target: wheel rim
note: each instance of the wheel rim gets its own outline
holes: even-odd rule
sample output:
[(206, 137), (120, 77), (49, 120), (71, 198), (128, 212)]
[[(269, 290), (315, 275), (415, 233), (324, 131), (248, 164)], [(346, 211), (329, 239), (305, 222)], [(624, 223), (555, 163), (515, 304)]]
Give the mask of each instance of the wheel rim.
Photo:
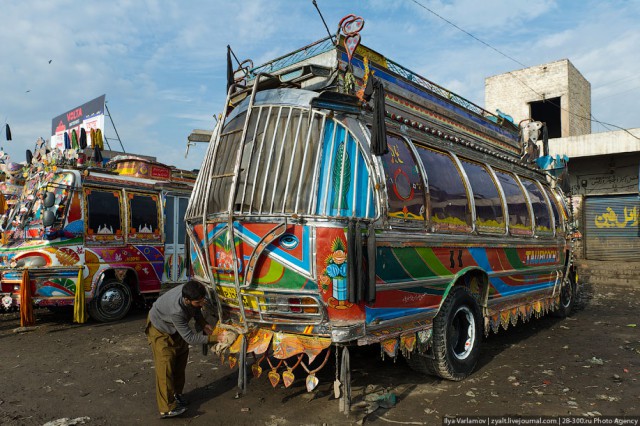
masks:
[(458, 359), (462, 360), (467, 358), (471, 353), (474, 347), (476, 333), (475, 318), (471, 310), (466, 306), (461, 306), (456, 311), (450, 325), (450, 345), (451, 353)]
[(105, 314), (111, 316), (116, 315), (124, 308), (126, 300), (126, 296), (122, 290), (117, 288), (111, 288), (104, 292), (100, 299), (100, 303), (99, 306), (101, 311)]

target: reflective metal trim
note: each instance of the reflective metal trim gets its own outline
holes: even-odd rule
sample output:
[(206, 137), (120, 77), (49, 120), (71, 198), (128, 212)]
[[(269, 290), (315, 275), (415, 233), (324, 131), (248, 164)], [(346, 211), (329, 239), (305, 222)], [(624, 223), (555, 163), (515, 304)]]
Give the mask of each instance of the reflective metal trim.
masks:
[[(258, 134), (258, 130), (260, 125), (260, 119), (262, 115), (263, 107), (258, 107), (258, 114), (257, 118), (254, 132), (251, 140), (253, 141), (251, 151), (249, 154), (249, 160), (246, 171), (245, 176), (245, 180), (242, 193), (241, 202), (241, 206), (240, 210), (244, 212), (244, 206), (248, 204), (246, 204), (246, 189), (249, 182), (250, 173), (252, 162), (251, 164), (251, 159), (253, 159), (254, 154), (257, 143), (256, 142), (256, 138)], [(250, 213), (250, 209), (249, 211), (246, 213)]]
[(485, 166), (493, 181), (498, 191), (500, 198), (503, 210), (505, 226), (505, 232), (499, 235), (509, 235), (509, 220), (508, 207), (505, 194), (495, 172), (490, 164), (486, 163), (478, 163)]
[[(320, 131), (316, 159), (313, 170), (313, 175), (311, 193), (313, 194), (317, 193), (317, 189), (319, 176), (319, 166), (323, 142), (325, 135), (325, 127), (327, 118), (325, 114), (322, 114), (322, 120), (320, 126)], [(315, 212), (317, 197), (309, 197), (309, 204), (303, 213), (311, 215)], [(302, 171), (306, 162), (308, 149), (310, 145), (309, 142), (311, 134), (311, 130), (308, 134), (305, 148)], [(299, 185), (297, 194), (295, 212), (300, 213), (299, 209), (300, 193), (302, 189), (302, 185)], [(320, 113), (314, 111), (313, 115)]]
[[(281, 211), (284, 212), (286, 208), (287, 200), (289, 197), (289, 191), (292, 171), (293, 169), (294, 160), (293, 156), (291, 156), (288, 170), (286, 179), (286, 183)], [(297, 152), (297, 148), (300, 135), (301, 127), (303, 121), (305, 117), (304, 110), (299, 110), (299, 118), (293, 145), (292, 152)], [(310, 135), (312, 130), (311, 125), (308, 129), (307, 135)], [(301, 170), (305, 170), (302, 167)], [(274, 189), (275, 192), (275, 186)]]
[(258, 212), (259, 214), (263, 212), (264, 203), (266, 188), (268, 181), (266, 177), (267, 172), (271, 169), (271, 165), (275, 147), (276, 143), (276, 138), (280, 124), (280, 118), (282, 114), (283, 108), (281, 105), (278, 110), (278, 114), (275, 121), (275, 126), (272, 139), (271, 137), (271, 145), (269, 151), (266, 169), (265, 169), (263, 186), (261, 193), (260, 205), (258, 207)]
[(267, 291), (263, 293), (252, 293), (250, 289), (244, 289), (240, 291), (240, 297), (225, 296), (223, 288), (236, 290), (233, 286), (229, 285), (218, 284), (219, 291), (218, 296), (223, 305), (233, 308), (238, 309), (238, 300), (243, 299), (247, 318), (250, 322), (272, 324), (304, 324), (311, 325), (322, 324), (328, 320), (326, 310), (322, 301), (317, 293), (309, 293), (292, 290)]
[[(329, 156), (326, 164), (333, 164), (333, 155), (338, 124), (334, 119), (334, 126), (333, 131), (331, 137)], [(322, 207), (321, 214), (326, 215), (327, 213), (328, 194), (329, 192), (325, 190), (324, 198), (322, 201)], [(318, 153), (318, 161), (320, 161), (324, 150), (324, 139), (321, 139), (320, 147)], [(325, 182), (323, 182), (323, 187), (328, 188), (329, 187), (331, 174), (327, 172)], [(317, 209), (314, 208), (311, 213), (315, 213)]]
[(532, 236), (536, 238), (536, 224), (535, 217), (531, 203), (531, 201), (527, 190), (524, 186), (517, 173), (512, 173), (515, 179), (523, 193), (525, 197), (525, 201), (531, 218), (531, 226)]
[[(318, 93), (309, 90), (290, 88), (280, 88), (261, 91), (255, 94), (253, 106), (261, 106), (265, 105), (280, 106), (293, 106), (308, 107), (312, 99), (318, 96)], [(225, 121), (225, 125), (243, 112), (247, 110), (249, 105), (250, 99), (246, 97), (229, 115)]]
[(429, 287), (431, 286), (449, 283), (455, 276), (455, 274), (445, 276), (416, 280), (381, 284), (376, 284), (376, 293), (395, 290), (414, 287)]
[[(273, 106), (269, 106), (269, 109), (267, 117), (265, 121), (265, 126), (260, 144), (260, 148), (258, 153), (258, 157), (257, 161), (253, 162), (253, 155), (249, 163), (255, 166), (254, 177), (252, 182), (252, 188), (251, 199), (249, 205), (249, 212), (253, 212), (253, 201), (255, 196), (256, 184), (257, 179), (258, 175), (260, 161), (267, 133), (266, 131), (272, 112)], [(258, 122), (257, 126), (260, 124)]]
[[(285, 150), (285, 142), (287, 138), (287, 134), (289, 130), (289, 126), (291, 118), (293, 112), (293, 108), (288, 108), (287, 119), (284, 128), (282, 139), (280, 143), (280, 152), (278, 158), (276, 162), (276, 168), (274, 176), (273, 187), (270, 206), (269, 213), (273, 214), (275, 199), (276, 191), (280, 189), (278, 180), (282, 163), (283, 154)], [(286, 190), (283, 198), (286, 200)], [(265, 179), (265, 185), (267, 180)]]
[(470, 208), (471, 218), (471, 233), (474, 233), (476, 230), (476, 212), (475, 199), (471, 185), (468, 177), (459, 159), (455, 153), (448, 151), (452, 158), (455, 164), (458, 169), (460, 175), (466, 188), (467, 194), (468, 204)]
[[(342, 153), (342, 161), (340, 167), (340, 178), (338, 196), (338, 207), (337, 209), (339, 213), (343, 209), (342, 202), (344, 177), (345, 166), (346, 162), (349, 137), (350, 132), (344, 127), (345, 131), (344, 134), (344, 138), (341, 142), (343, 146)], [(353, 162), (357, 162), (357, 158), (358, 150), (356, 144), (356, 158)], [(354, 188), (355, 186), (355, 178), (354, 180)]]
[(520, 293), (515, 294), (487, 300), (487, 306), (489, 310), (496, 305), (508, 304), (510, 302), (525, 298), (532, 301), (543, 298), (548, 295), (552, 294), (553, 286), (548, 287), (539, 290), (526, 292), (526, 294)]
[[(408, 137), (403, 135), (395, 135), (405, 140), (406, 143), (414, 157), (420, 175), (421, 175), (423, 186), (423, 198), (425, 210), (425, 218), (422, 222), (423, 228), (430, 229), (431, 219), (431, 206), (428, 182), (428, 176), (424, 167), (424, 165), (416, 147), (412, 140)], [(409, 223), (403, 223), (403, 225), (409, 225)]]

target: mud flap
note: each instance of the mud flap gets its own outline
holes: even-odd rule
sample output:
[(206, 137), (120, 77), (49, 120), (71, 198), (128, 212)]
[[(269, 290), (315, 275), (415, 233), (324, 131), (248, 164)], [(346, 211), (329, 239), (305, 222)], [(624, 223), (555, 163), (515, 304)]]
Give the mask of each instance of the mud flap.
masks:
[[(351, 381), (350, 358), (348, 347), (344, 347), (342, 352), (339, 375), (340, 392), (339, 403), (339, 410), (345, 414), (349, 414), (351, 407)], [(336, 387), (336, 383), (334, 383), (334, 392)]]
[[(371, 302), (375, 301), (376, 296), (375, 279), (375, 257), (376, 253), (375, 240), (375, 231), (371, 223), (367, 228), (368, 232), (366, 257), (363, 248), (363, 240), (361, 222), (356, 220), (348, 223), (347, 235), (348, 253), (351, 255), (347, 256), (348, 272), (348, 299), (350, 303)], [(366, 269), (364, 262), (366, 260)]]

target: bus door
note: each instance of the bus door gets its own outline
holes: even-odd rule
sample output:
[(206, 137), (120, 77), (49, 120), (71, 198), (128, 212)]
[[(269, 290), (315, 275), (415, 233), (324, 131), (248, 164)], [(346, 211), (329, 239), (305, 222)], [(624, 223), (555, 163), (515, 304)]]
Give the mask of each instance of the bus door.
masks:
[(185, 245), (186, 235), (184, 219), (189, 197), (185, 196), (172, 195), (167, 195), (165, 203), (165, 262), (162, 283), (170, 283), (183, 282), (187, 280), (186, 262), (185, 255)]

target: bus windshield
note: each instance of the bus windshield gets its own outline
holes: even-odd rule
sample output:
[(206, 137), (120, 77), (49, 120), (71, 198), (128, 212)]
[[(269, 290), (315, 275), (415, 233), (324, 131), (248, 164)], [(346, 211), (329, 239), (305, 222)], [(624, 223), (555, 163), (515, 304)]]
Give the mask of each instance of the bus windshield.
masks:
[(238, 149), (242, 147), (238, 179), (233, 208), (235, 213), (250, 215), (267, 215), (290, 214), (350, 217), (375, 217), (375, 209), (370, 175), (361, 148), (353, 134), (340, 121), (327, 117), (321, 112), (289, 105), (261, 105), (253, 107), (246, 128), (245, 143), (241, 142), (247, 111), (232, 117), (221, 132), (211, 172), (212, 181), (208, 207), (208, 214), (225, 213), (228, 209), (228, 199), (236, 162), (239, 154)]

